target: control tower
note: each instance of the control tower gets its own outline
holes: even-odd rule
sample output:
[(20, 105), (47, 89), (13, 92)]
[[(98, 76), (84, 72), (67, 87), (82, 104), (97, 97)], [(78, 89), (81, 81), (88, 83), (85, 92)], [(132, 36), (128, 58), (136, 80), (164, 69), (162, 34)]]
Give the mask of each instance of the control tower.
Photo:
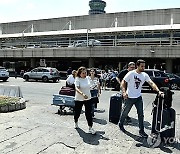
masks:
[(89, 2), (90, 10), (89, 11), (89, 15), (94, 14), (100, 14), (105, 13), (104, 8), (105, 10), (106, 4), (106, 2), (102, 0), (92, 0), (90, 1)]

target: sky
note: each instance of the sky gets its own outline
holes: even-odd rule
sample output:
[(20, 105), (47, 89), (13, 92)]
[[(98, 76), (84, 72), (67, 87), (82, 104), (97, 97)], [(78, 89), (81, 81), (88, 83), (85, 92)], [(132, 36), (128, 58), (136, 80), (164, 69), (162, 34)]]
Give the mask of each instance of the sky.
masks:
[[(89, 0), (0, 0), (0, 23), (14, 22), (19, 21), (35, 20), (42, 19), (55, 18), (72, 16), (87, 15), (88, 15), (89, 7)], [(180, 8), (180, 0), (103, 0), (106, 1), (107, 5), (105, 9), (106, 13), (123, 12), (131, 11), (146, 10), (157, 9), (176, 8)]]

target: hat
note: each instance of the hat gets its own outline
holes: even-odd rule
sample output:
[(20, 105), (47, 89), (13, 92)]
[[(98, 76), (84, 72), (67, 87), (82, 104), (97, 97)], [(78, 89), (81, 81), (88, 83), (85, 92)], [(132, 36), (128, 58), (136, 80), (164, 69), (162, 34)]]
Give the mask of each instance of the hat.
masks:
[(136, 65), (135, 64), (134, 62), (130, 62), (129, 61), (128, 66), (132, 65)]

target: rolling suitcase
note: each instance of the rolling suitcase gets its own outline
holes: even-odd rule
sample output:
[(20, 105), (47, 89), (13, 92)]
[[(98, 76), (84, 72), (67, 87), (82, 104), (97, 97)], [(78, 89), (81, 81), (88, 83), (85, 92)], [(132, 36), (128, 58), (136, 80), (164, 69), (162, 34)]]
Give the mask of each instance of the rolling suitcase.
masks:
[(174, 109), (172, 108), (158, 109), (158, 107), (154, 107), (153, 116), (152, 126), (152, 130), (151, 133), (158, 134), (156, 133), (160, 133), (161, 141), (167, 142), (173, 139), (174, 139), (175, 135), (175, 119), (176, 113)]
[(122, 97), (121, 93), (117, 93), (117, 94), (112, 95), (110, 99), (110, 103), (109, 114), (109, 122), (111, 122), (115, 124), (118, 124), (121, 112), (122, 104)]
[[(167, 106), (165, 100), (166, 96), (164, 96), (164, 98), (161, 96), (157, 95), (155, 100), (154, 103), (153, 114), (152, 127), (151, 134), (148, 141), (149, 141), (150, 145), (153, 145), (154, 147), (159, 146), (160, 143), (163, 142), (166, 144), (173, 140), (175, 136), (175, 125), (176, 113), (174, 109), (169, 106)], [(173, 102), (169, 102), (170, 105)], [(159, 143), (159, 144), (156, 143), (160, 142)]]

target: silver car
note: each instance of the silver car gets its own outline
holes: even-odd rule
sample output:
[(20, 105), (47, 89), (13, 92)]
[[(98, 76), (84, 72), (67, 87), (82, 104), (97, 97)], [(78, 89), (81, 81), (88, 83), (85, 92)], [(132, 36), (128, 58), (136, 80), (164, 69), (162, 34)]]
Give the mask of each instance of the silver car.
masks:
[(23, 78), (24, 79), (27, 81), (30, 79), (32, 79), (37, 80), (35, 81), (42, 80), (44, 82), (49, 82), (47, 81), (52, 80), (53, 82), (57, 82), (55, 81), (59, 80), (60, 77), (59, 72), (56, 68), (46, 67), (37, 67), (39, 68), (35, 68), (28, 72), (24, 73)]
[(9, 73), (4, 67), (0, 67), (0, 80), (7, 81), (7, 80), (9, 77)]
[[(88, 42), (88, 46), (92, 47), (95, 46), (101, 46), (101, 42), (98, 40), (93, 39), (89, 39)], [(77, 40), (79, 41), (75, 41), (74, 44), (75, 47), (86, 47), (87, 45), (87, 40)]]

